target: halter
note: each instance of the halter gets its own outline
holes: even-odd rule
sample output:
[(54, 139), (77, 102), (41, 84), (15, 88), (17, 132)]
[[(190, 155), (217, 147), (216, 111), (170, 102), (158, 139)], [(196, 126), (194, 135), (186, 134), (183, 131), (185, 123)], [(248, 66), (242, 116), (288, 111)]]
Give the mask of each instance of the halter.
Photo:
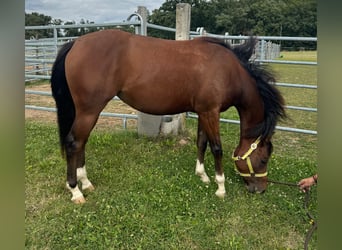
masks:
[(236, 172), (240, 174), (240, 176), (245, 177), (263, 177), (267, 176), (267, 171), (263, 173), (255, 173), (250, 159), (250, 156), (257, 147), (261, 139), (261, 136), (259, 136), (254, 143), (252, 143), (248, 151), (242, 156), (234, 156), (234, 152), (231, 158), (235, 161), (244, 160), (246, 160), (248, 168), (249, 168), (249, 173), (241, 173), (237, 168), (236, 164), (235, 163), (235, 168)]

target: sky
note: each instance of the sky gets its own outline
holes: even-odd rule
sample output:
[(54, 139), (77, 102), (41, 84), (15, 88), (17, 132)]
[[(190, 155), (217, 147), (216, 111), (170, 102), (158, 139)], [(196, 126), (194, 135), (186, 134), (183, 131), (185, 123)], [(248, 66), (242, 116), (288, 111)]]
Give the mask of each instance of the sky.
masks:
[(153, 9), (158, 9), (166, 0), (25, 0), (25, 13), (37, 12), (44, 15), (53, 17), (51, 19), (60, 19), (63, 21), (74, 21), (78, 23), (82, 20), (98, 23), (121, 22), (126, 19), (132, 14), (137, 11), (137, 6), (145, 6), (151, 14)]

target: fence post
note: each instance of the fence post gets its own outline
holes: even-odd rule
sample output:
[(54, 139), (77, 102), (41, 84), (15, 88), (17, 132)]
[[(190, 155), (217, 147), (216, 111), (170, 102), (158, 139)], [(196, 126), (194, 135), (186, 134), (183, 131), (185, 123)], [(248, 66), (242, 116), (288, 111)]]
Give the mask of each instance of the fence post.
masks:
[(190, 28), (191, 11), (191, 7), (190, 4), (186, 3), (178, 3), (176, 6), (176, 32), (175, 39), (178, 40), (189, 40)]
[[(181, 114), (170, 116), (159, 116), (147, 114), (138, 111), (138, 134), (148, 136), (155, 137), (161, 134), (165, 135), (172, 134), (177, 135), (185, 126), (185, 114)], [(191, 8), (189, 4), (180, 3), (176, 5), (176, 34), (175, 36), (176, 40), (188, 40), (190, 32), (190, 14)], [(141, 16), (143, 20), (140, 34), (147, 34), (147, 27), (146, 23), (147, 17), (147, 11), (146, 7), (139, 6), (137, 13)]]
[(146, 7), (144, 6), (138, 6), (138, 8), (137, 13), (142, 17), (140, 29), (139, 27), (139, 31), (140, 30), (139, 34), (145, 36), (147, 36), (147, 22), (148, 12)]
[(260, 43), (261, 48), (260, 49), (260, 58), (261, 60), (265, 60), (265, 40), (261, 40)]
[(54, 42), (55, 54), (57, 57), (58, 51), (58, 33), (56, 28), (54, 26), (53, 31), (53, 38)]
[[(190, 28), (191, 12), (191, 8), (190, 4), (186, 3), (178, 3), (176, 6), (176, 29), (175, 40), (189, 40), (190, 36)], [(185, 129), (185, 113), (174, 115), (168, 119), (164, 119), (161, 125), (161, 134), (174, 134), (174, 135), (178, 134)]]
[[(146, 114), (142, 112), (138, 112), (137, 126), (138, 134), (140, 135), (144, 135), (152, 137), (154, 137), (159, 136), (162, 119), (164, 117), (154, 115)], [(138, 9), (137, 13), (141, 16), (142, 20), (139, 21), (141, 21), (141, 25), (139, 34), (146, 36), (147, 34), (147, 17), (148, 13), (146, 7), (142, 6), (138, 6)]]

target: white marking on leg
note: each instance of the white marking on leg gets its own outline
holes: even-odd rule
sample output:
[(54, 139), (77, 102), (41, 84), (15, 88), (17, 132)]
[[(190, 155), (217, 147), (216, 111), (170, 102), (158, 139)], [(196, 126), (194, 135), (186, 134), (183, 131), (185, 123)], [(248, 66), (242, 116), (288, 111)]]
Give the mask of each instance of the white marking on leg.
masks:
[(66, 182), (66, 186), (68, 190), (72, 193), (72, 196), (71, 201), (73, 201), (75, 203), (84, 203), (85, 201), (85, 199), (82, 193), (79, 189), (77, 185), (75, 186), (77, 187), (73, 188), (70, 187), (68, 182)]
[(195, 173), (196, 175), (200, 176), (201, 180), (205, 183), (210, 183), (210, 180), (206, 173), (204, 168), (204, 164), (202, 163), (197, 159)]
[(77, 168), (77, 181), (81, 181), (82, 185), (82, 190), (83, 190), (87, 189), (91, 191), (95, 189), (94, 188), (92, 184), (87, 177), (86, 168), (84, 165), (82, 168)]
[(215, 179), (216, 183), (218, 184), (218, 188), (216, 192), (215, 191), (216, 196), (221, 197), (219, 198), (224, 198), (226, 194), (225, 186), (224, 181), (225, 183), (225, 177), (223, 173), (222, 175), (216, 174)]

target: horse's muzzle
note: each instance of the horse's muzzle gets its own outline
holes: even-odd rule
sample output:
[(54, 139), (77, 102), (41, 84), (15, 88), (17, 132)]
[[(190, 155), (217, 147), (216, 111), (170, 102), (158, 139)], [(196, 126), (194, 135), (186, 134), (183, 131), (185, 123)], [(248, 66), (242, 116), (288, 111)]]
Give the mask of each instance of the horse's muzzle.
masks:
[(250, 184), (246, 185), (247, 190), (251, 193), (263, 193), (265, 192), (267, 187), (267, 183), (265, 184), (260, 184), (252, 183), (248, 183)]

